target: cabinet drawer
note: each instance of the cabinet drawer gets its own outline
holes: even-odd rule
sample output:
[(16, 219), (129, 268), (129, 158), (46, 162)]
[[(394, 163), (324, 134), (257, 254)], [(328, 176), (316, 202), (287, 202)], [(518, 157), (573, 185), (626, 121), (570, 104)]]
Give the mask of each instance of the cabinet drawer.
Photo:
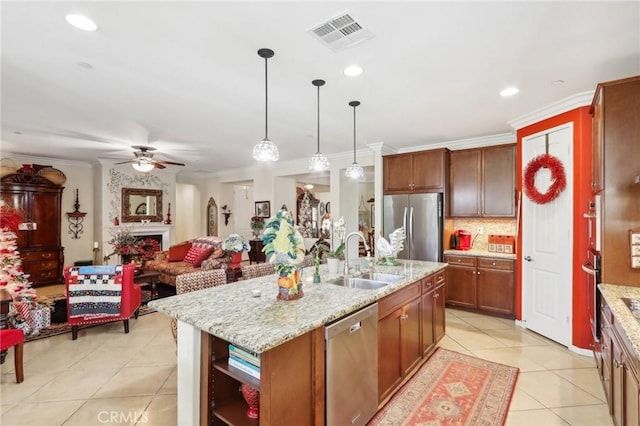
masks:
[(422, 293), (425, 293), (434, 289), (439, 286), (443, 284), (445, 280), (445, 274), (444, 270), (426, 277), (421, 280), (422, 286)]
[(476, 265), (476, 257), (474, 256), (462, 256), (450, 255), (446, 255), (445, 257), (445, 261), (450, 264), (455, 265), (477, 266)]
[(51, 281), (59, 279), (57, 272), (57, 270), (47, 270), (43, 271), (37, 270), (35, 271), (28, 271), (30, 276), (30, 280), (34, 282)]
[(52, 260), (49, 261), (26, 262), (23, 264), (25, 268), (29, 270), (29, 273), (32, 273), (36, 271), (45, 271), (52, 270), (57, 271), (59, 264), (58, 260)]
[(420, 282), (417, 282), (405, 288), (387, 296), (378, 302), (379, 312), (378, 318), (383, 318), (409, 301), (421, 294), (421, 287)]
[(478, 267), (481, 268), (496, 269), (513, 271), (515, 262), (512, 260), (508, 259), (488, 258), (478, 257)]
[(34, 252), (20, 252), (20, 256), (23, 261), (32, 261), (53, 260), (57, 260), (59, 257), (59, 251), (36, 251)]

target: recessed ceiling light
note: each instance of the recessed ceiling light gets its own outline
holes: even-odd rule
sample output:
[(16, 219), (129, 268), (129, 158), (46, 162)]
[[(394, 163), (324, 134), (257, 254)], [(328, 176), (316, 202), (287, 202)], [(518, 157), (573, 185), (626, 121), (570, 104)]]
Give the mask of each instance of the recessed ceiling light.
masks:
[(356, 65), (351, 65), (344, 69), (344, 74), (348, 76), (353, 77), (358, 76), (362, 74), (363, 70), (362, 68)]
[(305, 184), (304, 187), (306, 190), (310, 190), (314, 188), (314, 185), (312, 184)]
[(558, 79), (560, 80), (556, 80), (551, 83), (552, 85), (556, 86), (560, 86), (564, 84), (564, 80)]
[(77, 14), (68, 14), (65, 18), (68, 23), (77, 28), (86, 31), (96, 31), (98, 28), (97, 24), (86, 16)]
[(515, 87), (507, 87), (500, 92), (500, 95), (504, 97), (511, 96), (512, 96), (518, 93), (519, 91), (519, 89)]

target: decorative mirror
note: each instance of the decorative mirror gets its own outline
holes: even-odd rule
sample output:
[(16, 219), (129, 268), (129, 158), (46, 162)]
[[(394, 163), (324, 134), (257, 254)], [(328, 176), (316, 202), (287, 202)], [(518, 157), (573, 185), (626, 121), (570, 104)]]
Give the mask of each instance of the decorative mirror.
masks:
[(218, 210), (217, 205), (214, 199), (210, 198), (207, 205), (207, 236), (218, 236)]
[(152, 222), (162, 222), (163, 218), (162, 207), (163, 203), (161, 190), (156, 190), (132, 188), (122, 188), (122, 222), (140, 222), (144, 220), (148, 220)]

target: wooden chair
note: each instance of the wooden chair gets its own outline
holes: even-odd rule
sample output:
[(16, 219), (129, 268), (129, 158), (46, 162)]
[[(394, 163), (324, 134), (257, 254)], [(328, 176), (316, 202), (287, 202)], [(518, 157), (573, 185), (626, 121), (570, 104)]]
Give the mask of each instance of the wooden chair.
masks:
[(138, 310), (141, 304), (141, 289), (134, 281), (135, 264), (127, 264), (125, 265), (104, 265), (73, 267), (67, 267), (64, 272), (67, 291), (67, 307), (68, 321), (72, 328), (72, 339), (77, 340), (79, 325), (104, 323), (123, 320), (125, 333), (129, 333), (129, 320), (133, 315), (137, 320)]
[(23, 360), (23, 354), (24, 334), (22, 330), (18, 329), (0, 329), (0, 351), (4, 351), (13, 346), (14, 348), (14, 363), (17, 383), (21, 383), (24, 381)]

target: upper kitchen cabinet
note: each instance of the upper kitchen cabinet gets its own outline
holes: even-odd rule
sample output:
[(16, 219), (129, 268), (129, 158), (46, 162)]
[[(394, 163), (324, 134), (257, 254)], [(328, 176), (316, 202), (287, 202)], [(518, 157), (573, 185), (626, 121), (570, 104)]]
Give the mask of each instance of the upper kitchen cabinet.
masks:
[(633, 269), (630, 262), (630, 230), (640, 228), (640, 185), (634, 183), (640, 169), (640, 76), (630, 78), (598, 84), (592, 104), (591, 112), (593, 116), (592, 146), (593, 150), (592, 190), (601, 195), (601, 240), (600, 244), (601, 260), (601, 282), (640, 287), (640, 269)]
[[(592, 126), (592, 190), (595, 195), (607, 187), (610, 178), (615, 188), (623, 179), (627, 184), (632, 185), (639, 170), (640, 158), (640, 151), (637, 147), (640, 143), (640, 76), (598, 84), (590, 110), (593, 117)], [(630, 173), (631, 178), (617, 174), (619, 172)], [(609, 152), (613, 149), (619, 150), (618, 154)]]
[(385, 194), (394, 194), (428, 192), (445, 192), (447, 185), (449, 154), (448, 148), (385, 156), (383, 158), (383, 190)]
[(510, 144), (484, 148), (454, 151), (450, 155), (451, 211), (452, 217), (515, 217), (515, 177), (516, 173), (515, 164), (516, 144)]

